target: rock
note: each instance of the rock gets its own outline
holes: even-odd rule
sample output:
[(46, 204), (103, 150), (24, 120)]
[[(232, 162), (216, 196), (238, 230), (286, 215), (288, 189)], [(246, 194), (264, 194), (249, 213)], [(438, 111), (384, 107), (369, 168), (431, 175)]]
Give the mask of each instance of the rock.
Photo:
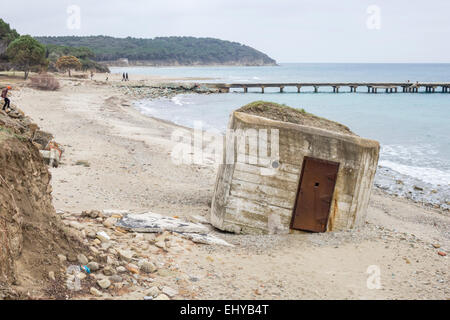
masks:
[(99, 269), (100, 268), (98, 263), (96, 262), (89, 262), (87, 265), (87, 266), (91, 271), (92, 272), (98, 271)]
[(422, 187), (414, 186), (414, 188), (413, 186), (414, 190), (419, 191), (423, 191), (423, 188)]
[(67, 256), (67, 260), (70, 262), (76, 262), (77, 260), (77, 258), (75, 254), (70, 254)]
[(121, 276), (117, 275), (112, 275), (114, 276), (109, 277), (109, 280), (114, 283), (118, 283), (123, 281), (123, 278)]
[(109, 266), (105, 267), (103, 270), (103, 274), (107, 276), (112, 276), (114, 273), (113, 269)]
[(129, 262), (132, 260), (133, 255), (134, 255), (132, 251), (122, 250), (117, 250), (119, 258), (122, 260)]
[(127, 265), (126, 268), (128, 271), (134, 274), (139, 274), (139, 268), (135, 265), (130, 263), (130, 264)]
[(158, 288), (159, 287), (154, 286), (150, 288), (146, 293), (147, 296), (155, 297), (159, 295), (160, 291)]
[(84, 265), (88, 264), (89, 260), (87, 258), (84, 254), (78, 254), (77, 257), (78, 262), (82, 265)]
[(101, 244), (101, 248), (103, 251), (107, 251), (111, 246), (111, 243), (107, 242)]
[(440, 248), (440, 244), (433, 244), (431, 245), (435, 248)]
[(163, 293), (169, 297), (172, 297), (178, 294), (178, 291), (172, 288), (165, 286), (161, 289), (162, 293)]
[(81, 231), (81, 230), (85, 229), (84, 228), (83, 224), (80, 223), (75, 221), (70, 221), (69, 220), (68, 225), (71, 227)]
[(116, 271), (119, 273), (124, 273), (128, 270), (124, 267), (122, 266), (118, 266), (120, 267), (117, 267)]
[(147, 300), (153, 300), (153, 297), (149, 296), (144, 296), (144, 298), (142, 299)]
[(152, 273), (156, 271), (157, 269), (155, 265), (151, 262), (147, 261), (144, 261), (141, 266), (140, 269), (142, 271), (146, 273)]
[(102, 231), (98, 232), (97, 233), (97, 237), (100, 241), (105, 242), (106, 242), (110, 240), (110, 238), (106, 232)]
[(65, 263), (67, 261), (67, 257), (65, 255), (59, 254), (57, 256), (61, 264)]
[(160, 248), (165, 249), (166, 245), (165, 241), (159, 241), (155, 243), (156, 246)]
[(102, 292), (101, 292), (97, 289), (93, 287), (91, 287), (90, 290), (90, 292), (92, 295), (99, 296), (99, 297), (102, 296)]
[(96, 237), (97, 236), (95, 231), (93, 230), (87, 230), (86, 232), (86, 236), (91, 239), (95, 239)]
[(108, 228), (113, 228), (116, 222), (117, 222), (117, 218), (111, 217), (109, 218), (107, 218), (103, 223), (104, 226)]
[(170, 300), (170, 299), (167, 295), (163, 294), (161, 294), (157, 296), (154, 300)]
[(81, 215), (83, 217), (85, 217), (94, 218), (94, 219), (102, 215), (102, 213), (100, 211), (96, 210), (92, 210), (90, 211), (83, 211)]
[[(91, 246), (89, 248), (91, 252), (95, 254), (96, 255), (97, 255), (101, 252), (96, 248), (97, 247)], [(97, 238), (96, 240), (98, 240)]]
[(50, 271), (49, 274), (49, 279), (53, 280), (51, 281), (56, 281), (55, 275), (54, 271)]
[(113, 265), (115, 261), (114, 260), (111, 256), (107, 256), (106, 260), (106, 264), (109, 265)]
[(442, 256), (446, 256), (447, 254), (446, 253), (442, 251), (438, 251), (438, 255)]
[(102, 280), (98, 280), (97, 283), (102, 289), (106, 289), (110, 287), (111, 285), (111, 284), (110, 280), (106, 279), (100, 279)]

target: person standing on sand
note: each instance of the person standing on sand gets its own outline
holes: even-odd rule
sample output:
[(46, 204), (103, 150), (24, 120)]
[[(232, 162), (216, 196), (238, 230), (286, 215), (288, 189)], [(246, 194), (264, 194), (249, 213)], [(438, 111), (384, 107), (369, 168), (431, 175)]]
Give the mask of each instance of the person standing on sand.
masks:
[(128, 74), (127, 72), (126, 75), (126, 81), (129, 81)]
[(123, 73), (122, 80), (122, 81), (126, 81), (125, 74), (126, 73)]
[(9, 90), (11, 90), (11, 86), (7, 86), (6, 88), (2, 90), (1, 97), (2, 98), (3, 98), (5, 102), (3, 108), (1, 109), (6, 111), (7, 106), (10, 110), (11, 109), (10, 104), (10, 100), (7, 96)]

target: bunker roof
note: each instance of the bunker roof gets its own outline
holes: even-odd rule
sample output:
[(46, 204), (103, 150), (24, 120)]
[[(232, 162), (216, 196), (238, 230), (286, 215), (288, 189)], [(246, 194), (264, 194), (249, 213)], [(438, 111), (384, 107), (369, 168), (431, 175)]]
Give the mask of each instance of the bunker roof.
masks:
[(356, 136), (348, 127), (342, 124), (308, 113), (303, 109), (298, 109), (276, 103), (263, 101), (255, 101), (244, 106), (235, 111), (267, 118), (274, 120), (298, 124), (306, 126), (319, 128), (344, 134)]

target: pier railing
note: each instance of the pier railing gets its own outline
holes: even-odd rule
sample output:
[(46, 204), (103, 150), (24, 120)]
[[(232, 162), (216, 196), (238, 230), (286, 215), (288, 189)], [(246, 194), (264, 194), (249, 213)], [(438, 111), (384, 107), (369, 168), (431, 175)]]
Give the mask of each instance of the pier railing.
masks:
[(265, 88), (279, 88), (280, 92), (284, 92), (285, 87), (296, 87), (299, 94), (302, 88), (308, 87), (313, 88), (313, 92), (319, 92), (319, 89), (323, 87), (331, 87), (335, 93), (339, 93), (341, 88), (348, 88), (350, 92), (358, 92), (358, 88), (365, 87), (368, 93), (376, 93), (385, 91), (387, 93), (407, 92), (414, 93), (422, 92), (431, 93), (439, 92), (446, 93), (450, 93), (450, 82), (440, 83), (432, 83), (420, 82), (413, 83), (409, 82), (389, 83), (362, 82), (358, 83), (352, 82), (338, 82), (334, 83), (330, 82), (325, 83), (233, 83), (229, 84), (221, 83), (212, 83), (206, 84), (207, 86), (217, 88), (222, 92), (230, 92), (231, 89), (243, 89), (243, 93), (247, 93), (249, 88), (260, 88), (263, 94)]

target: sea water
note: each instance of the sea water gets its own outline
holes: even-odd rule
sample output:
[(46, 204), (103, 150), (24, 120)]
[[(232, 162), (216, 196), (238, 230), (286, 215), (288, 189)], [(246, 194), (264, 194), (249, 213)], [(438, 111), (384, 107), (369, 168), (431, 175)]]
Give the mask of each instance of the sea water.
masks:
[[(416, 201), (434, 204), (448, 209), (450, 202), (450, 93), (389, 93), (367, 94), (367, 87), (360, 87), (356, 93), (351, 93), (349, 88), (340, 88), (340, 94), (333, 93), (331, 88), (321, 88), (319, 93), (312, 92), (312, 88), (303, 88), (299, 95), (296, 88), (285, 87), (284, 93), (280, 93), (278, 88), (266, 88), (263, 95), (258, 88), (249, 88), (249, 92), (245, 94), (239, 88), (227, 94), (200, 95), (196, 94), (183, 94), (170, 99), (144, 100), (135, 102), (135, 106), (145, 114), (174, 122), (181, 125), (192, 127), (196, 121), (202, 121), (204, 129), (209, 130), (215, 129), (224, 131), (232, 111), (252, 101), (263, 100), (281, 103), (345, 124), (354, 132), (363, 137), (378, 140), (381, 145), (380, 161), (374, 184), (390, 193), (410, 198)], [(112, 72), (128, 72), (131, 78), (134, 74), (146, 74), (167, 77), (186, 77), (203, 79), (195, 82), (258, 83), (269, 82), (407, 82), (450, 82), (450, 64), (282, 64), (278, 66), (256, 67), (179, 67), (155, 68), (147, 67), (125, 68), (113, 68)]]

